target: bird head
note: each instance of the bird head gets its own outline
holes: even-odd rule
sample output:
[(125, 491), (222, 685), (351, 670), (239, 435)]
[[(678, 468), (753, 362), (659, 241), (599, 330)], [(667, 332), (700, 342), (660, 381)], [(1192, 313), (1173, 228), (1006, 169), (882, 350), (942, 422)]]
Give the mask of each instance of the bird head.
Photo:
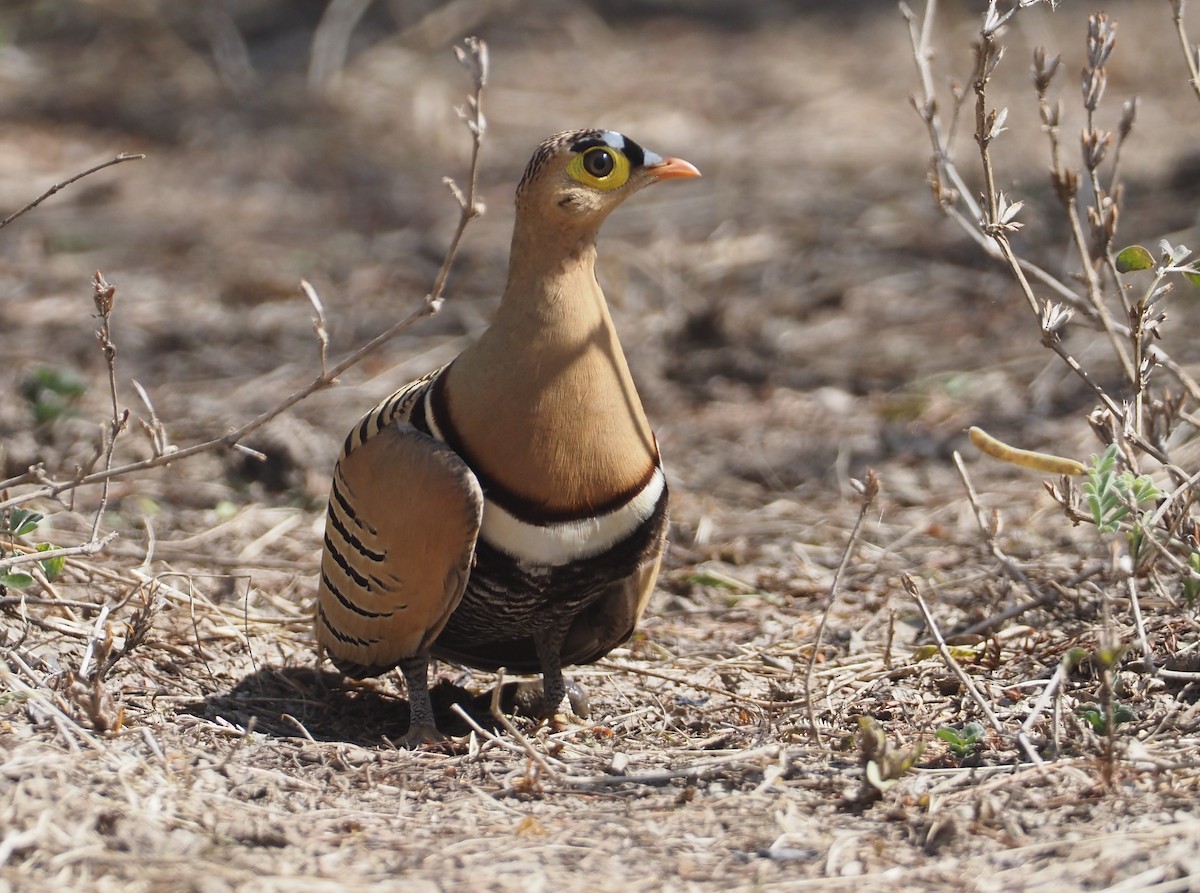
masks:
[(613, 131), (577, 130), (556, 134), (538, 146), (517, 189), (517, 205), (547, 222), (553, 220), (560, 226), (571, 228), (594, 228), (617, 206), (636, 191), (659, 180), (701, 176), (695, 165), (681, 159), (661, 156), (642, 147), (624, 135)]

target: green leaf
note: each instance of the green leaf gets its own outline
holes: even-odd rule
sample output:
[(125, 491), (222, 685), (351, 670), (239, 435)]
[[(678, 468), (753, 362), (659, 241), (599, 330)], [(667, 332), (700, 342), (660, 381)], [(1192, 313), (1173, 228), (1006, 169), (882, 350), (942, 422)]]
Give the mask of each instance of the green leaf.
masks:
[(41, 513), (19, 508), (14, 508), (9, 511), (7, 523), (4, 532), (12, 536), (23, 536), (33, 532), (44, 517)]
[(1089, 722), (1097, 733), (1103, 733), (1106, 723), (1104, 715), (1097, 707), (1091, 706), (1080, 708), (1080, 713), (1085, 720)]
[(1084, 648), (1076, 646), (1077, 647), (1070, 648), (1064, 656), (1063, 661), (1069, 669), (1073, 669), (1081, 663), (1087, 658), (1088, 653)]
[(942, 726), (936, 732), (936, 737), (953, 745), (961, 746), (966, 743), (965, 739), (961, 737), (958, 731), (948, 726)]
[(11, 572), (4, 574), (0, 574), (0, 585), (8, 588), (23, 589), (30, 587), (34, 584), (34, 578), (28, 574), (21, 572)]
[(1184, 272), (1183, 276), (1195, 286), (1200, 288), (1200, 273), (1190, 272)]
[[(1105, 734), (1108, 730), (1107, 717), (1104, 710), (1094, 704), (1079, 708), (1078, 712), (1093, 728), (1098, 734)], [(1136, 713), (1125, 704), (1115, 703), (1113, 707), (1113, 729), (1118, 728), (1122, 724), (1136, 719)]]
[(1123, 273), (1134, 271), (1150, 269), (1154, 267), (1154, 260), (1150, 252), (1140, 245), (1134, 245), (1124, 249), (1117, 255), (1116, 264), (1118, 272)]
[[(59, 556), (47, 559), (39, 562), (45, 575), (50, 582), (53, 582), (59, 578), (65, 568), (66, 560), (66, 556)], [(45, 552), (58, 548), (50, 543), (41, 543), (36, 546), (37, 552)]]

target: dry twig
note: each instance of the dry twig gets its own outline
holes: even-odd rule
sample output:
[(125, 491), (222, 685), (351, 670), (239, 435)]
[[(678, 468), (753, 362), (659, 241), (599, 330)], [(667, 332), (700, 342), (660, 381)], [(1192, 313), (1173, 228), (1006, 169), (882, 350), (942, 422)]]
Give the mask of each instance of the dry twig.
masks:
[(56, 183), (32, 201), (0, 221), (1, 229), (29, 211), (35, 208), (47, 199), (66, 187), (88, 176), (106, 168), (129, 161), (146, 159), (144, 154), (135, 154), (119, 153), (118, 155), (107, 161), (94, 166), (60, 183)]
[(845, 546), (837, 569), (831, 582), (825, 606), (820, 619), (807, 666), (804, 685), (804, 696), (811, 732), (818, 746), (823, 746), (812, 700), (812, 689), (815, 667), (822, 644), (824, 633), (829, 616), (836, 599), (842, 576), (853, 552), (866, 516), (879, 492), (880, 483), (878, 477), (873, 469), (868, 469), (863, 483), (860, 509)]
[(448, 276), (468, 223), (482, 214), (485, 208), (477, 198), (477, 180), (481, 146), (486, 130), (486, 121), (482, 112), (482, 94), (487, 82), (488, 60), (486, 44), (477, 38), (468, 38), (464, 47), (454, 48), (457, 56), (472, 78), (473, 88), (460, 114), (472, 135), (472, 149), (467, 190), (463, 193), (451, 179), (445, 179), (460, 207), (459, 220), (432, 288), (418, 308), (274, 406), (226, 434), (182, 448), (171, 448), (152, 458), (94, 472), (69, 481), (51, 482), (0, 502), (0, 509), (42, 498), (53, 498), (66, 491), (162, 466), (209, 451), (240, 446), (240, 441), (314, 393), (335, 383), (339, 376), (404, 331), (440, 310)]
[(1199, 100), (1200, 98), (1200, 46), (1192, 44), (1188, 36), (1185, 24), (1185, 12), (1186, 0), (1171, 0), (1173, 8), (1173, 20), (1178, 38), (1189, 74), (1189, 83)]
[[(927, 628), (933, 637), (943, 661), (960, 682), (979, 708), (997, 735), (1004, 737), (1004, 729), (991, 706), (979, 691), (973, 681), (962, 669), (951, 653), (923, 597), (918, 583), (910, 574), (904, 574), (902, 579), (904, 587), (915, 600), (921, 612)], [(1021, 742), (1024, 747), (1028, 742)]]

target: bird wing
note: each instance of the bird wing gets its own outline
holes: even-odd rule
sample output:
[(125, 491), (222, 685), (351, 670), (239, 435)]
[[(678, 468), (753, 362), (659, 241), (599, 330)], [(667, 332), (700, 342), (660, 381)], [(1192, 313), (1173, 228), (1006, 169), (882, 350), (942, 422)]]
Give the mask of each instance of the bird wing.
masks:
[(319, 646), (343, 672), (360, 677), (384, 672), (404, 659), (425, 653), (459, 603), (469, 576), (482, 517), (483, 497), (478, 481), (463, 460), (446, 445), (408, 424), (389, 424), (342, 455), (335, 467), (327, 516), (318, 595), (316, 627)]

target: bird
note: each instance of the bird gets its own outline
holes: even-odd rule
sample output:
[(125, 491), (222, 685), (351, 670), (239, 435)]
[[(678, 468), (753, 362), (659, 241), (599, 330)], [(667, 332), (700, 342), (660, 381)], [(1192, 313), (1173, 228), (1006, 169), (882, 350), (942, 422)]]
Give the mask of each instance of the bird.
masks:
[(333, 470), (314, 616), (318, 651), (345, 675), (363, 679), (399, 668), (405, 681), (411, 723), (403, 741), (411, 747), (446, 739), (437, 727), (427, 686), (432, 658), (480, 669), (542, 675), (543, 712), (553, 719), (567, 690), (562, 667), (594, 662), (629, 639), (651, 596), (661, 563), (668, 523), (668, 489), (658, 445), (637, 392), (595, 271), (597, 231), (609, 214), (632, 194), (657, 181), (701, 176), (693, 163), (656, 154), (616, 131), (585, 129), (561, 132), (539, 143), (518, 185), (507, 282), (490, 325), (451, 362), (402, 387), (369, 410), (349, 432)]

